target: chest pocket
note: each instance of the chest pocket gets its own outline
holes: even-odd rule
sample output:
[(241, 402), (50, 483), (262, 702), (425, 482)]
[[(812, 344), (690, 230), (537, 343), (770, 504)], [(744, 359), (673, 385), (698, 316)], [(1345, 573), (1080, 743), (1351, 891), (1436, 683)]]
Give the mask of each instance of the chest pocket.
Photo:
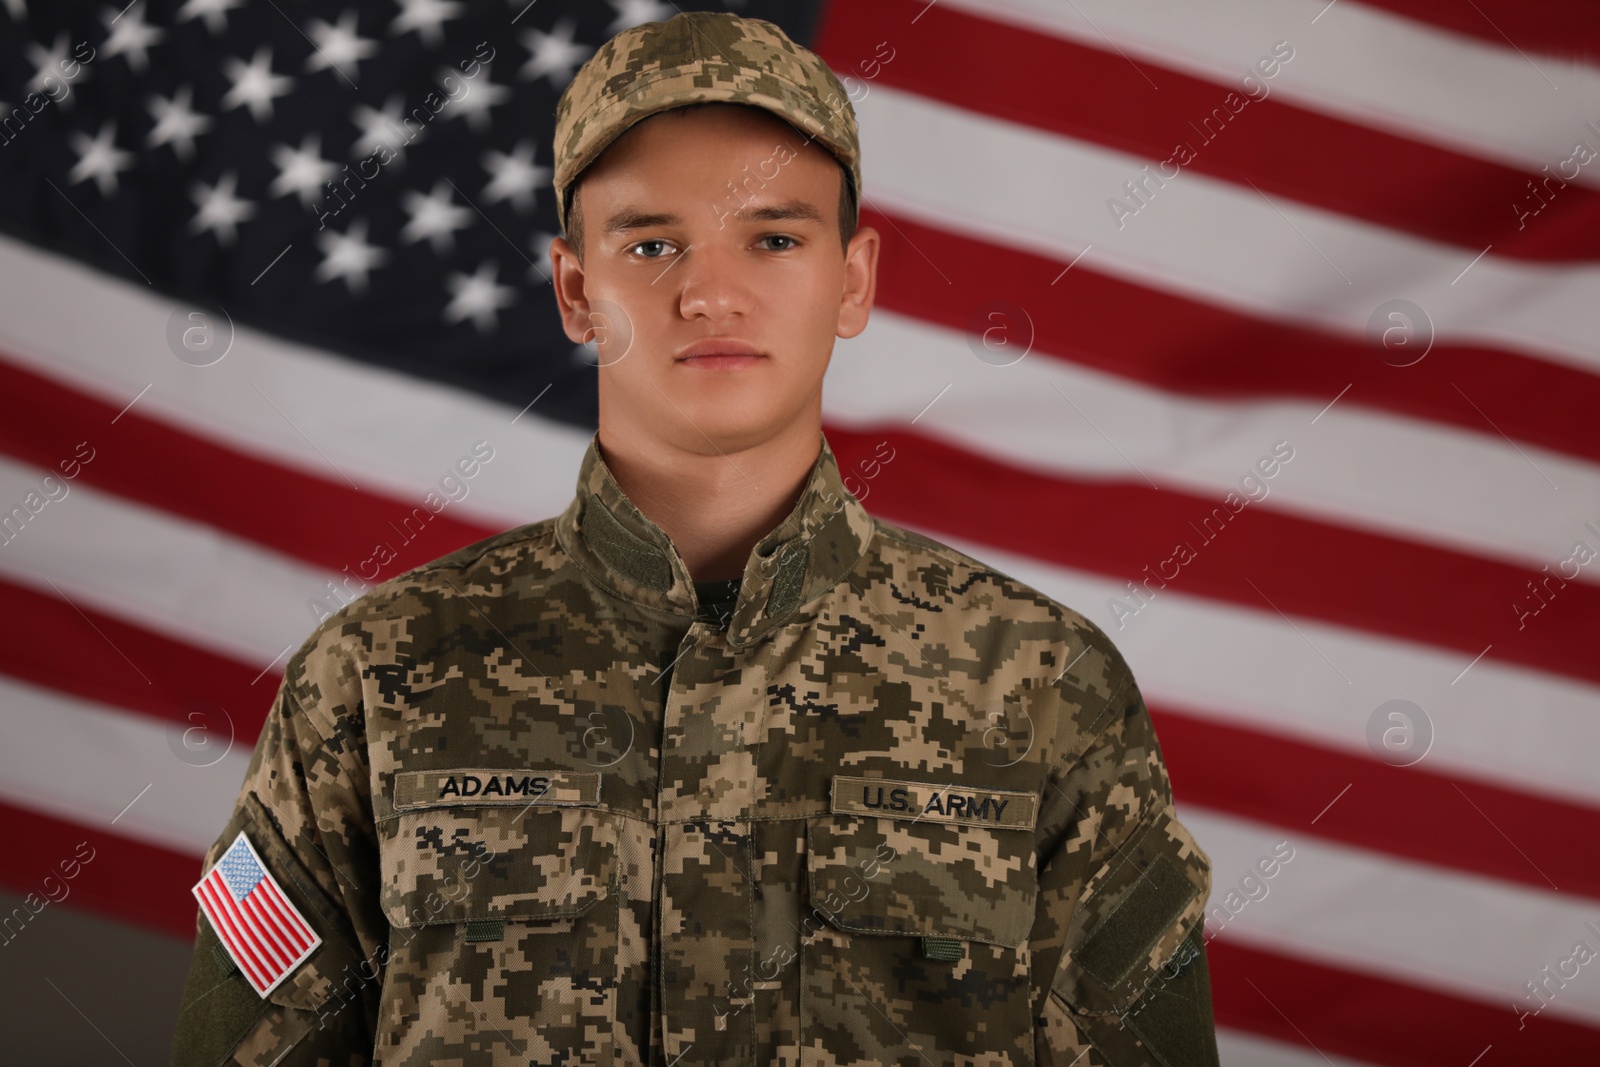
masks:
[(574, 1049), (585, 1062), (606, 1062), (613, 1050), (616, 1009), (618, 908), (616, 816), (599, 807), (599, 775), (561, 770), (454, 769), (396, 775), (389, 812), (379, 816), (383, 910), (391, 925), (386, 995), (377, 1032), (381, 1062), (412, 1065), (469, 1054), (489, 1063), (525, 1063), (549, 1058), (552, 1049)]
[(1020, 1064), (1033, 1062), (1027, 939), (1033, 924), (1037, 885), (1032, 833), (1036, 797), (1029, 793), (835, 776), (829, 815), (811, 820), (807, 828), (807, 905), (801, 925), (802, 1039), (807, 1056), (838, 1063), (948, 1062), (952, 1055)]

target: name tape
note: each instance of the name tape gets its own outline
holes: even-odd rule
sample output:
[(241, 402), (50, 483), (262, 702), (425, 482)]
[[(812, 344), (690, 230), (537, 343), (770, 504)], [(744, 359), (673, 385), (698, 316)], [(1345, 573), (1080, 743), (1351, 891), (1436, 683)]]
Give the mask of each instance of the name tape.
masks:
[(831, 812), (839, 813), (1032, 830), (1037, 818), (1037, 795), (1028, 792), (965, 787), (957, 785), (837, 775), (832, 779)]
[(599, 798), (600, 776), (597, 772), (582, 772), (558, 769), (530, 770), (462, 769), (403, 772), (396, 774), (394, 784), (394, 807), (396, 811), (445, 805), (494, 805), (525, 806), (529, 804), (570, 805), (596, 804)]

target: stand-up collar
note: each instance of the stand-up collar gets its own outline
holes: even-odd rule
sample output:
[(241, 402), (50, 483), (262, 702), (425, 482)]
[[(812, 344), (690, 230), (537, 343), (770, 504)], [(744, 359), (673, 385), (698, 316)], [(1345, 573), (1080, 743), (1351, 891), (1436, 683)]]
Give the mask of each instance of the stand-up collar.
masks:
[[(823, 435), (819, 454), (796, 504), (786, 518), (756, 543), (744, 568), (739, 600), (728, 625), (727, 638), (734, 647), (746, 646), (785, 621), (809, 601), (840, 582), (864, 552), (872, 534), (872, 518), (845, 487), (834, 454)], [(691, 574), (670, 537), (629, 500), (600, 456), (598, 431), (591, 439), (579, 471), (576, 496), (555, 523), (561, 546), (614, 595), (647, 606), (692, 618), (698, 607)]]

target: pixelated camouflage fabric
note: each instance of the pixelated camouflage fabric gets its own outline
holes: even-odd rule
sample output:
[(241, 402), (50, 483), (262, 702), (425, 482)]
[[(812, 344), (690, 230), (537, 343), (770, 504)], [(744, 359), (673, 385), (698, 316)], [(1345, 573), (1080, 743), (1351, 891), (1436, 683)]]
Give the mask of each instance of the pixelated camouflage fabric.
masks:
[[(1182, 974), (1204, 978), (1196, 934), (1209, 888), (1209, 862), (1174, 816), (1167, 775), (1148, 714), (1124, 658), (1087, 619), (975, 559), (869, 514), (847, 490), (825, 439), (790, 513), (751, 550), (738, 601), (725, 626), (698, 619), (693, 578), (667, 535), (627, 501), (592, 440), (568, 509), (555, 518), (514, 529), (395, 578), (325, 620), (290, 660), (240, 794), (247, 832), (329, 946), (314, 952), (239, 1041), (228, 1063), (347, 1064), (1045, 1064), (1116, 1065), (1170, 1062), (1142, 1034), (1181, 1029), (1215, 1062), (1209, 998), (1201, 1006), (1161, 976), (1183, 944)], [(185, 1007), (178, 1043), (206, 1017)], [(195, 970), (215, 985), (213, 959), (197, 954)]]
[(634, 123), (655, 113), (686, 104), (712, 102), (749, 104), (775, 113), (830, 151), (848, 170), (858, 196), (861, 185), (861, 163), (856, 115), (845, 89), (823, 60), (791, 39), (774, 23), (724, 12), (686, 12), (665, 21), (642, 24), (608, 39), (583, 65), (560, 97), (556, 110), (554, 186), (560, 224), (567, 229), (565, 191), (574, 178)]

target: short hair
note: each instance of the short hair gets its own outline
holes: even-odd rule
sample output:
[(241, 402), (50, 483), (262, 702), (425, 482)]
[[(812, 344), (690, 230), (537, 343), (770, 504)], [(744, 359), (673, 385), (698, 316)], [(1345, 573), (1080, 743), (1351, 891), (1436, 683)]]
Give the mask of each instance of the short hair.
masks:
[[(838, 203), (839, 229), (842, 247), (846, 248), (859, 227), (859, 211), (853, 178), (848, 168), (834, 157), (842, 178)], [(566, 235), (581, 264), (583, 257), (584, 224), (577, 189), (596, 161), (591, 161), (569, 184), (563, 194), (567, 199)], [(644, 121), (661, 115), (681, 112), (727, 102), (713, 101), (702, 101), (676, 107), (647, 117)], [(773, 113), (746, 103), (733, 106), (750, 107), (784, 121), (800, 137), (811, 140), (805, 133)]]

